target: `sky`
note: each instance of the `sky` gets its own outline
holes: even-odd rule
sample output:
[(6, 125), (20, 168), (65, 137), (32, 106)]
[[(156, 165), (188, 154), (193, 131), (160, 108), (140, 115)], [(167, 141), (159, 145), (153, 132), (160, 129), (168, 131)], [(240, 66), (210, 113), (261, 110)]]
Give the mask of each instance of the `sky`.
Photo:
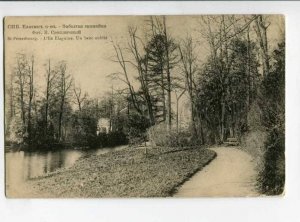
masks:
[[(79, 86), (91, 96), (100, 96), (111, 89), (113, 84), (115, 89), (125, 87), (118, 82), (114, 81), (107, 77), (110, 74), (121, 70), (118, 64), (110, 60), (115, 55), (111, 41), (112, 40), (124, 45), (127, 41), (127, 31), (129, 25), (137, 26), (141, 37), (143, 32), (147, 29), (146, 20), (150, 18), (146, 16), (88, 16), (84, 17), (7, 17), (5, 20), (5, 73), (6, 79), (12, 72), (15, 61), (16, 53), (25, 53), (28, 55), (34, 55), (35, 61), (36, 83), (42, 88), (45, 81), (45, 65), (50, 58), (52, 65), (61, 60), (66, 60), (68, 73), (72, 75), (75, 81), (75, 85)], [(169, 33), (176, 39), (184, 39), (189, 34), (201, 44), (198, 48), (200, 62), (204, 61), (208, 51), (206, 42), (198, 31), (200, 27), (199, 22), (200, 16), (167, 16), (166, 21)], [(269, 16), (271, 24), (268, 30), (269, 37), (274, 44), (280, 37), (280, 33), (285, 29), (280, 25), (282, 21), (282, 17), (276, 16)], [(83, 40), (50, 40), (46, 38), (50, 37), (55, 38), (55, 36), (64, 37), (69, 37), (73, 36), (75, 38), (76, 34), (51, 34), (52, 31), (56, 32), (67, 31), (78, 31), (82, 32), (76, 36), (80, 36)], [(129, 69), (132, 78), (136, 75), (134, 69)], [(95, 25), (95, 28), (85, 28), (85, 25)], [(93, 37), (93, 40), (84, 40), (85, 37)], [(35, 38), (39, 40), (28, 40), (25, 38)], [(16, 38), (23, 38), (23, 40), (13, 40)], [(96, 41), (95, 37), (103, 38)], [(19, 25), (19, 28), (15, 28), (14, 25)]]

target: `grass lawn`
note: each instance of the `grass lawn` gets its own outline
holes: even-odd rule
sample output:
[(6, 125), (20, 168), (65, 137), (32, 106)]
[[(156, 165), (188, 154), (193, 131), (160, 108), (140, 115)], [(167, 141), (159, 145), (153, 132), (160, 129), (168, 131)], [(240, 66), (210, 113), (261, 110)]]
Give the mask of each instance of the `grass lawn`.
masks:
[(62, 170), (56, 173), (53, 173), (45, 177), (34, 179), (28, 182), (28, 186), (33, 190), (37, 197), (133, 197), (163, 197), (172, 196), (178, 187), (195, 173), (211, 161), (216, 155), (214, 151), (202, 148), (148, 148), (147, 156), (144, 153), (144, 148), (134, 148), (130, 147), (125, 149), (100, 155), (92, 156), (80, 159), (70, 168)]

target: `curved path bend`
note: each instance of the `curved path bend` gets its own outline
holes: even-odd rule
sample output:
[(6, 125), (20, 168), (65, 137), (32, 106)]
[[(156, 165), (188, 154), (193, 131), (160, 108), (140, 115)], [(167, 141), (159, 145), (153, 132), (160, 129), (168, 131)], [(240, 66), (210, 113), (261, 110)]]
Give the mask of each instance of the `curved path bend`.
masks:
[(251, 156), (242, 150), (232, 147), (219, 147), (215, 148), (210, 148), (217, 153), (217, 157), (207, 166), (197, 173), (180, 187), (174, 196), (177, 197), (235, 197), (256, 196), (260, 195), (255, 190), (255, 178), (257, 174), (255, 170), (255, 165)]

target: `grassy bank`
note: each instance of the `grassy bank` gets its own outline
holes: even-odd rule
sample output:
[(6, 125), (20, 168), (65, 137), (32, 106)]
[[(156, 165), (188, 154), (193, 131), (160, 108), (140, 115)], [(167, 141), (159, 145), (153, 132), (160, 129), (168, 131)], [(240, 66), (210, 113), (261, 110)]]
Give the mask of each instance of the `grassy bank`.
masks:
[(78, 160), (73, 167), (49, 175), (45, 177), (32, 180), (28, 182), (28, 186), (32, 188), (38, 197), (162, 197), (171, 196), (178, 186), (211, 161), (215, 156), (215, 152), (202, 148), (182, 148), (178, 149), (172, 148), (149, 148), (146, 156), (143, 148), (126, 148), (126, 149), (96, 156), (92, 156)]

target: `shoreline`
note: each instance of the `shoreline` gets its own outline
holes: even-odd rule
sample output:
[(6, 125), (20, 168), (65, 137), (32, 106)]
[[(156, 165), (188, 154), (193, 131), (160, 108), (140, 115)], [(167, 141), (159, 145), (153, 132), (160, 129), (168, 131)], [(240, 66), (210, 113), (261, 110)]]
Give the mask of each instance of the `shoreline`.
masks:
[(25, 197), (36, 198), (54, 198), (58, 197), (79, 198), (94, 197), (92, 198), (107, 197), (170, 197), (175, 193), (178, 187), (212, 161), (216, 157), (216, 152), (203, 148), (165, 148), (148, 147), (146, 155), (144, 147), (127, 147), (123, 149), (103, 154), (88, 156), (78, 159), (73, 166), (52, 173), (48, 175), (32, 179), (26, 182), (26, 186), (33, 192), (24, 192), (12, 193), (6, 190), (6, 194), (8, 198), (21, 198)]

